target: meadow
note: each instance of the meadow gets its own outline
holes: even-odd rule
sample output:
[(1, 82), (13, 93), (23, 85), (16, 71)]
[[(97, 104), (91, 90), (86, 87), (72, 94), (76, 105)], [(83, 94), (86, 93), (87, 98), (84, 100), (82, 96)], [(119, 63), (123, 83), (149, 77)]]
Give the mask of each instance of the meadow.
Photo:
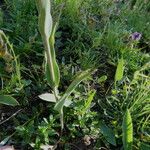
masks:
[(150, 150), (150, 0), (1, 0), (0, 3), (0, 150), (35, 150)]

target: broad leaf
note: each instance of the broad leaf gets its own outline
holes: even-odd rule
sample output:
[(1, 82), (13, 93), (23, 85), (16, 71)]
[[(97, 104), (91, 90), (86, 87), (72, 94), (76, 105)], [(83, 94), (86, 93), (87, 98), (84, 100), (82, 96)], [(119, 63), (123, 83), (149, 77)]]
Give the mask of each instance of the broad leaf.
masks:
[(118, 60), (118, 63), (115, 75), (115, 84), (118, 80), (119, 81), (123, 78), (124, 68), (124, 61), (123, 56), (122, 58)]
[(39, 21), (38, 19), (39, 23), (39, 30), (43, 39), (43, 40), (48, 39), (49, 39), (50, 35), (51, 35), (53, 22), (52, 21), (52, 17), (50, 13), (51, 6), (50, 5), (50, 0), (43, 0), (45, 1), (41, 0), (36, 0), (37, 4), (37, 7), (39, 15)]
[(72, 103), (72, 101), (67, 99), (64, 104), (65, 107), (69, 107)]
[(101, 122), (100, 125), (100, 131), (108, 142), (113, 145), (116, 146), (116, 142), (115, 135), (112, 129), (107, 126), (106, 125), (105, 123)]
[(49, 93), (46, 93), (39, 95), (39, 98), (45, 101), (50, 102), (54, 102), (55, 103), (56, 102), (56, 98), (55, 98), (54, 94)]
[(133, 136), (133, 130), (132, 119), (129, 111), (128, 108), (124, 116), (123, 121), (122, 127), (123, 137), (123, 142), (124, 150), (132, 150)]
[(93, 71), (94, 70), (89, 69), (79, 74), (70, 85), (65, 93), (56, 104), (54, 108), (56, 110), (59, 112), (61, 112), (63, 108), (64, 104), (66, 100), (70, 95), (79, 83), (90, 75)]
[(13, 106), (19, 105), (19, 102), (18, 104), (17, 100), (10, 96), (6, 95), (0, 95), (0, 104), (3, 104)]
[[(39, 98), (43, 100), (48, 102), (52, 102), (56, 103), (56, 99), (54, 95), (54, 94), (49, 93), (45, 93), (40, 95), (39, 94)], [(72, 102), (71, 100), (67, 100), (66, 102), (65, 100), (64, 106), (69, 107)]]
[(58, 87), (60, 79), (60, 74), (58, 66), (56, 60), (55, 52), (54, 48), (55, 40), (54, 41), (55, 37), (56, 25), (53, 26), (52, 15), (51, 17), (50, 10), (50, 1), (48, 0), (36, 0), (37, 2), (37, 6), (39, 14), (39, 28), (43, 41), (46, 52), (46, 74), (47, 80), (51, 87), (53, 88)]

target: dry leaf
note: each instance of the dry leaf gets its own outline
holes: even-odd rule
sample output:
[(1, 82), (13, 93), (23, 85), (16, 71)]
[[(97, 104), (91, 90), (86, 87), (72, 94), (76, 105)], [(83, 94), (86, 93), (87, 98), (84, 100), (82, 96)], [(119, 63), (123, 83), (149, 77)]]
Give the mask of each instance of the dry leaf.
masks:
[(0, 150), (15, 150), (13, 146), (2, 146), (4, 147), (0, 147)]

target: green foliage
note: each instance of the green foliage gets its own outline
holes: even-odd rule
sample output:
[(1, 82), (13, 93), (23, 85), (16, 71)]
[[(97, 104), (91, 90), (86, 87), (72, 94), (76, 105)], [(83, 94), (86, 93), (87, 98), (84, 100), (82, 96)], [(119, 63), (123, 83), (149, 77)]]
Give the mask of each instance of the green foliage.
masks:
[(64, 104), (66, 100), (73, 91), (81, 81), (88, 77), (88, 76), (94, 71), (90, 69), (88, 70), (87, 70), (83, 72), (82, 72), (79, 74), (77, 76), (69, 86), (65, 93), (56, 104), (54, 108), (56, 110), (60, 112), (62, 111)]
[(2, 26), (3, 22), (3, 13), (1, 7), (0, 9), (0, 26)]
[(105, 82), (107, 80), (107, 76), (105, 75), (101, 76), (98, 80), (98, 83)]
[(115, 146), (116, 146), (116, 142), (115, 135), (112, 129), (108, 127), (105, 123), (101, 122), (100, 123), (100, 131), (109, 143)]
[(18, 104), (17, 100), (10, 96), (6, 95), (0, 95), (0, 104), (3, 104), (13, 106), (19, 105), (19, 102)]
[(115, 85), (116, 83), (116, 82), (121, 80), (123, 78), (124, 68), (124, 61), (123, 56), (122, 58), (118, 60), (118, 63), (115, 75)]
[(91, 91), (89, 94), (89, 96), (85, 103), (83, 108), (80, 113), (83, 115), (85, 114), (90, 107), (96, 93), (96, 91)]
[(149, 145), (145, 143), (140, 143), (140, 150), (149, 150), (150, 149), (150, 145)]
[(43, 94), (39, 95), (39, 98), (46, 101), (51, 102), (52, 102), (56, 103), (56, 99), (54, 95), (55, 94), (48, 93)]
[(44, 46), (46, 50), (46, 72), (47, 78), (50, 84), (50, 85), (53, 89), (57, 87), (58, 87), (59, 83), (60, 77), (59, 69), (56, 61), (54, 47), (55, 42), (54, 41), (56, 29), (56, 26), (53, 26), (52, 19), (52, 17), (50, 13), (50, 2), (47, 0), (45, 1), (37, 0), (37, 6), (39, 13), (39, 29), (43, 40)]
[(133, 127), (132, 120), (129, 110), (127, 109), (126, 113), (124, 115), (122, 126), (123, 138), (123, 142), (124, 150), (132, 150), (133, 136)]
[[(10, 144), (14, 145), (19, 149), (43, 149), (42, 147), (52, 147), (57, 145), (57, 149), (122, 149), (124, 144), (130, 142), (131, 139), (133, 149), (149, 149), (150, 101), (150, 92), (149, 88), (150, 82), (149, 62), (150, 58), (149, 52), (150, 44), (149, 40), (150, 34), (149, 28), (150, 16), (149, 18), (150, 2), (147, 0), (130, 0), (132, 1), (118, 0), (114, 1), (110, 0), (60, 0), (46, 1), (36, 0), (41, 4), (38, 10), (39, 14), (42, 14), (39, 22), (43, 45), (37, 31), (38, 25), (38, 18), (35, 0), (6, 0), (0, 3), (0, 27), (7, 35), (3, 34), (0, 47), (0, 95), (4, 96), (12, 95), (19, 100), (19, 106), (12, 107), (6, 112), (7, 106), (2, 105), (0, 108), (0, 120), (1, 130), (0, 135), (1, 145), (5, 145)], [(137, 41), (132, 37), (135, 32), (141, 33), (141, 38)], [(8, 53), (13, 57), (11, 61), (5, 57), (6, 47)], [(131, 131), (131, 127), (135, 129), (132, 132), (134, 139), (127, 133)], [(4, 69), (11, 67), (12, 71), (8, 72)], [(50, 53), (43, 54), (43, 49)], [(59, 114), (53, 108), (59, 109)], [(91, 80), (84, 80), (89, 76)], [(63, 130), (60, 129), (60, 120), (61, 118), (61, 126)], [(48, 59), (51, 57), (51, 64)], [(114, 90), (114, 80), (116, 85)], [(39, 100), (41, 98), (45, 103)], [(96, 67), (97, 71), (93, 72)], [(131, 122), (130, 126), (126, 125)], [(8, 61), (10, 66), (7, 66)], [(61, 79), (59, 76), (60, 71)]]

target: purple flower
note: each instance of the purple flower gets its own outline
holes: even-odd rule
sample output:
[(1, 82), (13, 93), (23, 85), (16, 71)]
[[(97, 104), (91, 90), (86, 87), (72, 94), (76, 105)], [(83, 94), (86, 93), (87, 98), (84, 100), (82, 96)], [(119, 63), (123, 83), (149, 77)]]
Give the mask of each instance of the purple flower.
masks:
[(135, 32), (130, 35), (132, 36), (130, 36), (133, 41), (139, 41), (141, 39), (142, 35), (141, 33)]

